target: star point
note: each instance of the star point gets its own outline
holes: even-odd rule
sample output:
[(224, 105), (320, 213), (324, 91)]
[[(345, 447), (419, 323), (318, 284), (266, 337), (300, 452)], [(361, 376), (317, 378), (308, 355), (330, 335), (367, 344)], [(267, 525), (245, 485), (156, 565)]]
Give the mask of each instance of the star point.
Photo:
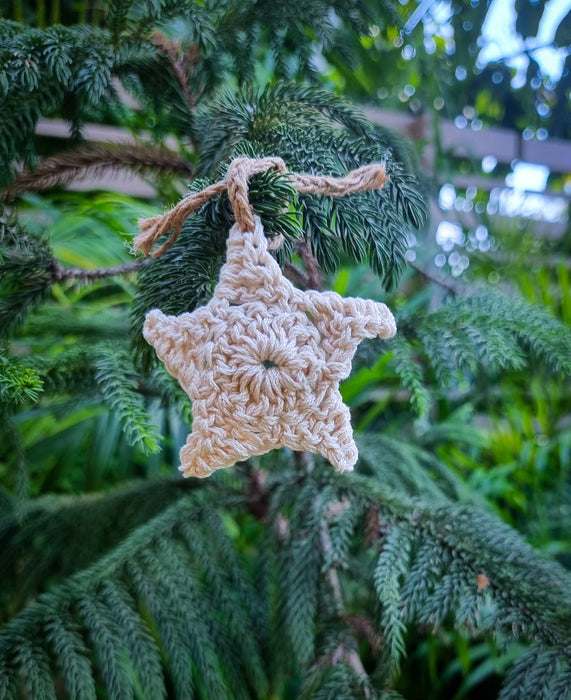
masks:
[(353, 469), (358, 456), (352, 433), (349, 410), (339, 393), (339, 382), (350, 374), (352, 357), (362, 339), (369, 337), (389, 338), (397, 332), (394, 318), (386, 305), (368, 300), (344, 298), (334, 292), (300, 291), (287, 280), (270, 254), (260, 221), (256, 219), (254, 230), (244, 232), (236, 224), (231, 230), (227, 246), (227, 257), (212, 299), (202, 308), (177, 316), (167, 316), (156, 310), (148, 312), (144, 327), (144, 337), (151, 343), (170, 374), (177, 378), (193, 404), (193, 429), (180, 453), (181, 469), (185, 476), (205, 477), (215, 470), (280, 447), (319, 453), (341, 472)]

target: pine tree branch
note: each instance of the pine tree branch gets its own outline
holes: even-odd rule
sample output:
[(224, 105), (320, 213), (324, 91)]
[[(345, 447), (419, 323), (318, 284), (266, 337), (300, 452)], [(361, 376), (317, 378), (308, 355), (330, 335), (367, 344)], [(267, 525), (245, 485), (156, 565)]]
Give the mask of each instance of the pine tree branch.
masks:
[[(332, 665), (336, 665), (341, 660), (345, 661), (353, 670), (358, 678), (362, 680), (368, 680), (368, 675), (357, 651), (353, 648), (348, 648), (342, 639), (330, 658)], [(333, 517), (340, 512), (352, 507), (348, 500), (345, 498), (337, 503), (329, 504), (320, 525), (320, 543), (323, 555), (325, 556), (331, 553), (333, 549), (332, 542), (327, 521), (327, 517)], [(331, 590), (338, 618), (348, 623), (342, 591), (336, 565), (332, 564), (328, 569), (324, 576)], [(362, 685), (366, 699), (370, 697), (370, 691), (367, 685)], [(355, 625), (348, 625), (354, 629)], [(355, 638), (353, 633), (350, 638)]]
[(15, 512), (18, 519), (23, 515), (22, 509), (24, 504), (30, 493), (30, 479), (26, 457), (25, 447), (13, 417), (8, 411), (7, 407), (0, 405), (0, 415), (3, 437), (10, 449), (15, 455), (16, 472), (15, 479), (15, 490), (17, 498)]
[(180, 88), (188, 107), (191, 112), (195, 110), (197, 105), (197, 99), (201, 95), (193, 96), (189, 90), (187, 77), (189, 73), (199, 60), (199, 52), (198, 47), (194, 44), (183, 54), (181, 43), (173, 40), (170, 40), (158, 31), (154, 31), (151, 37), (151, 42), (167, 59), (171, 67), (174, 76)]
[[(339, 578), (336, 568), (332, 565), (326, 573), (325, 577), (330, 586), (337, 611), (339, 617), (342, 617), (345, 611)], [(324, 518), (321, 523), (320, 534), (320, 541), (323, 555), (326, 555), (332, 551), (332, 543), (327, 524)]]
[[(395, 571), (397, 582), (400, 576), (408, 577), (411, 568), (410, 547), (414, 543), (413, 551), (417, 554), (418, 537), (435, 543), (440, 552), (448, 552), (451, 558), (439, 573), (439, 585), (443, 586), (445, 578), (452, 576), (451, 567), (453, 563), (477, 585), (478, 575), (485, 572), (487, 581), (485, 588), (494, 596), (497, 606), (504, 606), (486, 624), (489, 629), (506, 632), (511, 629), (515, 637), (519, 634), (553, 647), (568, 656), (569, 602), (571, 592), (568, 572), (554, 562), (541, 557), (509, 527), (485, 511), (470, 505), (447, 504), (419, 509), (417, 502), (392, 501), (386, 490), (380, 489), (373, 495), (375, 488), (368, 479), (363, 484), (374, 502), (375, 497), (382, 503), (386, 522), (392, 523), (388, 528), (382, 523), (377, 534), (383, 547), (378, 572), (385, 575), (392, 565), (391, 557), (407, 570)], [(429, 589), (410, 588), (416, 600), (416, 610), (412, 612), (409, 599), (403, 602), (400, 591), (398, 604), (409, 608), (409, 622), (418, 621), (424, 605), (430, 606), (435, 582), (425, 579)], [(430, 621), (435, 627), (443, 623), (439, 613), (431, 608)], [(353, 480), (356, 485), (362, 478), (356, 475)], [(537, 598), (537, 590), (542, 590), (542, 598)], [(460, 605), (457, 598), (452, 606)], [(430, 559), (429, 567), (435, 563)]]
[[(348, 648), (342, 640), (330, 656), (331, 665), (336, 666), (339, 662), (343, 661), (349, 665), (360, 680), (368, 680), (368, 675), (363, 665), (359, 655), (355, 649)], [(363, 693), (367, 699), (371, 697), (371, 692), (368, 686), (363, 684)]]
[(84, 281), (92, 281), (114, 276), (137, 272), (150, 263), (150, 259), (142, 259), (106, 268), (93, 269), (71, 268), (65, 268), (59, 262), (55, 261), (52, 266), (52, 281), (53, 283), (65, 280)]
[(0, 192), (0, 200), (9, 201), (26, 192), (39, 192), (66, 185), (75, 180), (91, 176), (99, 176), (105, 174), (110, 170), (127, 169), (137, 172), (151, 172), (155, 174), (172, 174), (189, 176), (192, 172), (192, 166), (177, 154), (168, 150), (146, 145), (122, 145), (105, 145), (79, 149), (42, 160), (34, 170), (26, 170), (19, 175), (11, 187)]

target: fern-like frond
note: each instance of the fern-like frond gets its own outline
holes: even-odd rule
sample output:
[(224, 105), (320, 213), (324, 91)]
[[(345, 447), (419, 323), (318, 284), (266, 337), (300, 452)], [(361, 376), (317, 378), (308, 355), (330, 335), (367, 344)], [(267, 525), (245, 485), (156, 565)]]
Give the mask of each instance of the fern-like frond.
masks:
[(374, 585), (381, 607), (380, 625), (383, 632), (385, 662), (388, 666), (388, 675), (392, 677), (397, 676), (401, 661), (405, 653), (406, 612), (401, 593), (402, 583), (409, 571), (412, 539), (407, 527), (393, 527), (384, 538), (382, 551), (377, 561), (374, 574)]
[(31, 156), (36, 122), (43, 115), (53, 114), (62, 105), (66, 95), (74, 92), (79, 103), (95, 104), (110, 83), (112, 54), (106, 50), (107, 35), (97, 28), (85, 26), (73, 28), (51, 27), (45, 30), (35, 29), (20, 25), (19, 30), (10, 32), (11, 26), (6, 27), (5, 20), (0, 20), (0, 32), (4, 36), (8, 33), (0, 51), (0, 83), (4, 105), (0, 119), (0, 185), (5, 186), (9, 183), (16, 159), (24, 155)]
[[(263, 697), (267, 684), (256, 622), (249, 618), (243, 631), (237, 624), (241, 612), (232, 608), (258, 609), (257, 596), (240, 560), (234, 556), (227, 561), (218, 557), (221, 545), (227, 552), (233, 550), (223, 529), (212, 529), (218, 522), (206, 527), (202, 518), (212, 507), (213, 492), (205, 498), (183, 499), (130, 535), (119, 547), (88, 569), (72, 577), (62, 586), (42, 596), (0, 632), (0, 650), (2, 683), (13, 691), (18, 678), (27, 685), (41, 686), (43, 698), (54, 694), (54, 679), (57, 674), (69, 693), (74, 692), (76, 697), (94, 697), (94, 677), (104, 684), (111, 698), (138, 688), (145, 697), (166, 697), (168, 687), (180, 697), (211, 697), (230, 698)], [(32, 631), (37, 662), (29, 663), (33, 651), (23, 654)], [(203, 538), (212, 543), (197, 550), (196, 541)], [(205, 578), (205, 571), (216, 572), (220, 585), (210, 577)], [(228, 580), (239, 585), (233, 594), (228, 587)], [(228, 625), (227, 614), (232, 614), (235, 626)], [(219, 619), (211, 613), (220, 610)], [(102, 623), (114, 619), (115, 624)]]
[[(158, 452), (161, 438), (153, 421), (163, 425), (166, 432), (179, 444), (192, 421), (190, 401), (166, 372), (157, 370), (152, 375), (144, 376), (136, 372), (124, 341), (110, 349), (109, 341), (85, 343), (68, 342), (61, 347), (61, 336), (55, 332), (53, 349), (42, 354), (26, 356), (16, 364), (10, 359), (3, 363), (20, 367), (19, 377), (36, 377), (42, 389), (41, 400), (28, 414), (21, 429), (26, 433), (31, 431), (30, 458), (42, 461), (48, 456), (46, 464), (48, 472), (70, 465), (77, 458), (72, 445), (80, 446), (87, 439), (94, 442), (85, 465), (76, 465), (86, 479), (91, 481), (97, 464), (104, 465), (105, 461), (125, 460), (130, 452), (135, 460), (139, 451)], [(9, 420), (0, 423), (0, 444), (4, 439), (9, 445)], [(47, 434), (38, 440), (33, 425), (34, 418), (47, 428)], [(2, 397), (7, 409), (14, 410), (13, 393), (5, 390)], [(8, 450), (4, 457), (11, 466), (16, 459), (17, 454)], [(101, 488), (97, 479), (94, 488)], [(118, 333), (124, 335), (124, 326)]]
[[(395, 538), (413, 535), (406, 549), (410, 553), (410, 559), (398, 568), (389, 567), (388, 571), (399, 572), (403, 585), (399, 587), (395, 579), (389, 588), (394, 614), (381, 624), (385, 634), (395, 634), (399, 621), (437, 628), (445, 623), (452, 612), (460, 628), (470, 633), (492, 631), (502, 636), (519, 635), (543, 643), (557, 663), (535, 688), (548, 687), (555, 672), (570, 665), (567, 649), (570, 618), (571, 584), (568, 573), (554, 563), (542, 559), (511, 530), (492, 516), (478, 509), (448, 505), (425, 510), (411, 502), (408, 516), (403, 514), (401, 501), (391, 518), (385, 511), (384, 531), (389, 527), (390, 537), (381, 536), (382, 550), (378, 563), (379, 568), (384, 557), (396, 556), (399, 551), (392, 543)], [(402, 651), (397, 647), (392, 655), (392, 662), (397, 665)], [(383, 590), (379, 594), (383, 603), (388, 593)], [(397, 609), (401, 612), (401, 618), (395, 617)], [(538, 586), (542, 592), (542, 597), (537, 596)]]
[(11, 362), (0, 354), (0, 403), (16, 405), (35, 401), (38, 397), (42, 390), (42, 382), (39, 376), (35, 370), (31, 368), (25, 367), (16, 362)]
[(6, 574), (0, 583), (0, 594), (5, 609), (2, 616), (12, 615), (28, 600), (44, 590), (47, 581), (53, 582), (64, 578), (85, 567), (114, 547), (133, 530), (169, 506), (195, 487), (195, 483), (176, 479), (130, 485), (107, 494), (91, 494), (83, 496), (47, 496), (22, 504), (10, 498), (2, 506), (0, 521), (0, 566)]
[(281, 567), (280, 578), (284, 603), (282, 610), (284, 628), (296, 658), (302, 663), (307, 663), (314, 655), (316, 617), (319, 588), (320, 552), (316, 513), (316, 485), (309, 480), (300, 491), (298, 500), (288, 521), (291, 534), (284, 544), (283, 554), (280, 558)]
[(21, 325), (31, 311), (48, 298), (50, 289), (54, 259), (46, 242), (27, 234), (18, 227), (5, 221), (0, 221), (0, 337), (5, 335), (9, 329), (11, 330)]
[[(347, 688), (386, 688), (406, 649), (406, 631), (412, 624), (435, 629), (454, 623), (469, 636), (493, 632), (505, 639), (515, 635), (535, 641), (536, 649), (514, 666), (512, 673), (542, 693), (553, 687), (563, 690), (569, 675), (569, 644), (571, 585), (567, 571), (542, 558), (497, 518), (473, 506), (460, 506), (443, 500), (428, 507), (418, 499), (407, 500), (369, 476), (337, 475), (320, 463), (302, 465), (285, 459), (278, 472), (273, 469), (258, 481), (267, 501), (264, 530), (266, 563), (255, 586), (234, 539), (239, 536), (234, 517), (244, 518), (244, 481), (249, 469), (223, 475), (180, 498), (151, 520), (131, 531), (112, 551), (29, 606), (4, 627), (0, 635), (0, 674), (2, 687), (14, 689), (17, 682), (50, 695), (50, 679), (59, 677), (67, 688), (89, 693), (94, 676), (110, 692), (132, 693), (136, 687), (162, 698), (169, 692), (199, 697), (266, 697), (269, 671), (276, 672), (275, 660), (266, 664), (264, 646), (271, 655), (275, 644), (282, 648), (282, 672), (301, 672), (305, 694), (329, 693), (334, 683), (348, 682)], [(372, 652), (373, 676), (364, 669), (357, 640), (364, 629)], [(373, 618), (356, 623), (348, 612), (357, 600)], [(381, 656), (374, 653), (375, 618), (383, 640)], [(275, 614), (279, 633), (267, 629)], [(516, 682), (508, 676), (506, 698)], [(354, 544), (367, 541), (367, 554)], [(262, 464), (271, 468), (273, 460), (265, 457)]]
[(432, 396), (426, 384), (424, 375), (421, 363), (421, 359), (411, 343), (407, 342), (403, 337), (397, 336), (392, 342), (392, 350), (394, 353), (394, 363), (395, 369), (403, 385), (410, 393), (410, 402), (415, 411), (418, 415), (423, 416), (427, 414), (432, 404)]
[(465, 375), (472, 376), (480, 372), (495, 376), (503, 372), (521, 370), (527, 366), (540, 364), (553, 372), (565, 375), (571, 373), (571, 328), (552, 316), (546, 309), (532, 304), (520, 297), (502, 295), (486, 291), (467, 297), (461, 297), (421, 317), (415, 317), (414, 324), (406, 317), (399, 322), (399, 336), (390, 342), (394, 353), (394, 366), (403, 383), (411, 393), (411, 402), (421, 416), (425, 414), (432, 403), (429, 388), (431, 383), (439, 387), (451, 386)]
[(100, 354), (95, 363), (95, 380), (106, 403), (119, 417), (124, 431), (131, 445), (139, 445), (145, 452), (154, 453), (159, 452), (159, 436), (157, 432), (157, 426), (151, 425), (142, 395), (138, 390), (136, 380), (129, 371), (129, 356), (127, 352), (120, 353), (115, 347), (100, 348)]
[[(467, 488), (458, 477), (430, 452), (401, 439), (385, 435), (365, 432), (356, 435), (356, 440), (360, 450), (361, 470), (375, 475), (379, 482), (396, 491), (412, 498), (418, 497), (426, 501), (436, 501), (461, 500), (474, 497), (468, 495)], [(456, 442), (462, 441), (458, 432), (455, 437)]]
[[(456, 300), (430, 315), (422, 327), (422, 337), (429, 355), (434, 343), (434, 336), (438, 331), (445, 340), (451, 362), (461, 368), (472, 368), (478, 363), (485, 364), (494, 372), (510, 369), (520, 369), (525, 362), (521, 351), (526, 351), (532, 359), (539, 361), (557, 372), (571, 373), (571, 330), (552, 316), (547, 310), (533, 305), (521, 298), (500, 296), (493, 293), (484, 293)], [(432, 330), (432, 337), (429, 342), (428, 337)]]

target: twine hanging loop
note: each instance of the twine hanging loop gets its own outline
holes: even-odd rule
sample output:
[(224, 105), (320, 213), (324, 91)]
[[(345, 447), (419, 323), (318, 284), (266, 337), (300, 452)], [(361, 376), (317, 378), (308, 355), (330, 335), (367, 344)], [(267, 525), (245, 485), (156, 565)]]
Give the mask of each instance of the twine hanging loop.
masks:
[[(140, 234), (134, 239), (134, 248), (144, 254), (159, 257), (175, 243), (179, 236), (184, 222), (190, 215), (211, 198), (227, 191), (236, 222), (242, 231), (253, 231), (255, 224), (254, 213), (248, 197), (248, 179), (258, 173), (274, 168), (279, 172), (288, 176), (289, 181), (299, 194), (316, 194), (339, 197), (362, 191), (380, 189), (387, 179), (384, 163), (375, 163), (353, 170), (343, 177), (322, 176), (289, 172), (283, 160), (277, 157), (255, 159), (240, 157), (231, 161), (224, 179), (184, 198), (171, 210), (162, 215), (139, 221)], [(152, 251), (154, 244), (170, 231), (170, 236), (160, 247)]]

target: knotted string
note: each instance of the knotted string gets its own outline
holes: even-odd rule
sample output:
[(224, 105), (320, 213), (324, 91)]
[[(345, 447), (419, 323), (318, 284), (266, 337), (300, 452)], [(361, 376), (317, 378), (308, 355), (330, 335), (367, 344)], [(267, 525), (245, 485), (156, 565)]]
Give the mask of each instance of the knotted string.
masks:
[[(175, 243), (180, 234), (184, 221), (209, 199), (227, 191), (236, 222), (242, 231), (253, 231), (255, 224), (253, 209), (248, 198), (248, 180), (252, 175), (274, 168), (288, 177), (290, 183), (301, 194), (316, 194), (339, 197), (362, 191), (380, 189), (387, 180), (386, 170), (383, 163), (375, 163), (361, 167), (350, 172), (344, 177), (319, 176), (289, 172), (281, 158), (273, 157), (254, 159), (240, 157), (231, 161), (224, 179), (184, 198), (171, 210), (162, 215), (139, 221), (140, 234), (134, 239), (133, 248), (153, 257), (159, 257)], [(171, 232), (166, 242), (152, 252), (153, 245), (163, 236)]]

